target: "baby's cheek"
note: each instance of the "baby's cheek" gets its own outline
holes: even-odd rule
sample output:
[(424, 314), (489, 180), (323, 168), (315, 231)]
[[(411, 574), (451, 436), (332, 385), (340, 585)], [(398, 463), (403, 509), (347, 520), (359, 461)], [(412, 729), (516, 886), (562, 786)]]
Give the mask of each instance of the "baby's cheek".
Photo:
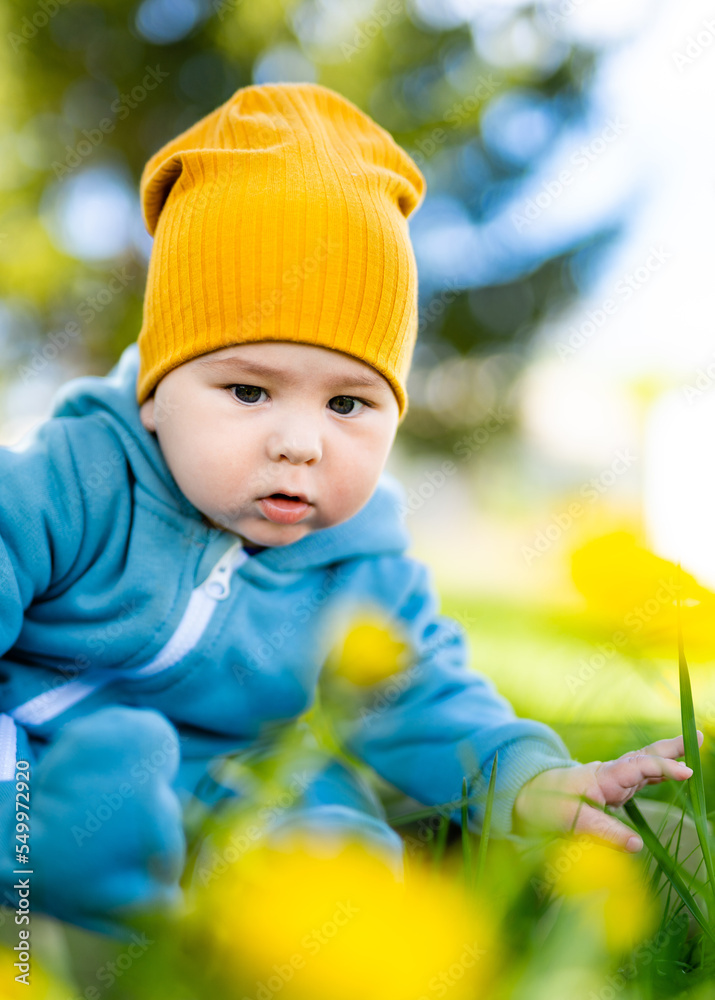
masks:
[(347, 507), (355, 502), (355, 498), (361, 491), (361, 474), (353, 468), (340, 469), (337, 475), (331, 475), (325, 480), (327, 496), (335, 506)]
[(335, 488), (332, 494), (329, 506), (335, 519), (341, 521), (346, 520), (358, 512), (369, 499), (371, 492), (369, 485), (364, 482), (355, 481)]

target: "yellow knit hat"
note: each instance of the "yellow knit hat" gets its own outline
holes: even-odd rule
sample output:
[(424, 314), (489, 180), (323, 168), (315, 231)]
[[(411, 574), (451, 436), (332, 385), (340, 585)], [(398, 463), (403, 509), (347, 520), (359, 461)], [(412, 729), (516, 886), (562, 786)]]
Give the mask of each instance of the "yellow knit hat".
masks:
[(347, 99), (327, 87), (309, 82), (244, 86), (222, 105), (160, 149), (146, 164), (139, 184), (144, 222), (154, 241), (148, 272), (142, 327), (138, 339), (140, 363), (136, 396), (140, 406), (167, 372), (198, 355), (239, 343), (270, 340), (293, 341), (336, 349), (370, 364), (389, 381), (397, 397), (401, 421), (407, 409), (406, 382), (417, 332), (417, 270), (406, 219), (422, 202), (427, 184), (416, 164), (385, 130)]

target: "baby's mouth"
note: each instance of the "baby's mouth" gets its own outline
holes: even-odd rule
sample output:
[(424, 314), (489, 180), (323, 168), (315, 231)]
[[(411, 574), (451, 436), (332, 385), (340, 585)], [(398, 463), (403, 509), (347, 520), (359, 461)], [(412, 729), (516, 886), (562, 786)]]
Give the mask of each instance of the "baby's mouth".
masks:
[(275, 493), (263, 498), (258, 501), (265, 516), (270, 520), (276, 523), (289, 524), (296, 523), (306, 515), (312, 505), (303, 498), (304, 497), (282, 493)]

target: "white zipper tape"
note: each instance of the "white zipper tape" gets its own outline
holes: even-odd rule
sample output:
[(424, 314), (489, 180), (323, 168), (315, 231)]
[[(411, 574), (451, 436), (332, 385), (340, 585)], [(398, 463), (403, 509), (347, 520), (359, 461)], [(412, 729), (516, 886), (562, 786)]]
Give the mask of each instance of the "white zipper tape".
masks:
[(9, 711), (10, 716), (22, 725), (39, 725), (58, 715), (111, 681), (114, 677), (108, 672), (100, 676), (94, 674), (91, 679), (70, 681), (46, 691)]
[(14, 777), (17, 757), (17, 732), (15, 723), (9, 715), (0, 713), (0, 781), (9, 781)]
[(83, 680), (73, 680), (43, 693), (10, 711), (11, 716), (23, 725), (39, 725), (55, 717), (102, 687), (117, 680), (153, 676), (176, 664), (196, 646), (207, 627), (218, 601), (226, 599), (230, 593), (231, 573), (249, 558), (240, 540), (229, 548), (215, 565), (204, 582), (193, 590), (186, 608), (177, 628), (169, 640), (151, 660), (141, 666), (127, 670), (109, 670), (91, 673)]
[(176, 630), (168, 642), (151, 661), (131, 671), (123, 672), (123, 676), (134, 676), (141, 677), (151, 676), (176, 664), (194, 647), (206, 628), (220, 597), (212, 597), (201, 587), (192, 592), (187, 608)]

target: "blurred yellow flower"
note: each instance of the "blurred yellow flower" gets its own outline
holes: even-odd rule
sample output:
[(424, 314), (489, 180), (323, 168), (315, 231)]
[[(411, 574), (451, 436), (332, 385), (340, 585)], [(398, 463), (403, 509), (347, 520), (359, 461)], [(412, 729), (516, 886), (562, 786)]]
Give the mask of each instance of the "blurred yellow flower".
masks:
[(335, 644), (325, 668), (333, 674), (344, 678), (356, 685), (367, 687), (377, 683), (403, 670), (409, 663), (410, 646), (395, 622), (377, 608), (366, 608), (353, 617), (344, 637)]
[(473, 1000), (488, 980), (493, 963), (494, 940), (488, 919), (453, 881), (418, 868), (408, 871), (403, 882), (398, 882), (386, 861), (362, 844), (344, 839), (338, 843), (296, 831), (288, 843), (280, 848), (263, 845), (244, 859), (210, 888), (206, 902), (213, 938), (226, 957), (232, 982), (239, 976), (244, 995), (266, 999), (280, 991), (281, 1000), (419, 1000), (449, 993), (450, 1000)]
[(634, 947), (655, 925), (655, 906), (646, 886), (640, 864), (634, 857), (606, 846), (589, 837), (581, 837), (553, 846), (547, 870), (554, 875), (554, 890), (561, 895), (575, 901), (588, 911), (596, 924), (600, 924), (608, 947), (617, 951)]
[(686, 652), (691, 658), (712, 659), (715, 654), (715, 594), (699, 584), (691, 574), (679, 571), (677, 565), (656, 555), (640, 545), (633, 533), (621, 531), (593, 539), (572, 555), (572, 573), (575, 585), (586, 599), (591, 610), (601, 617), (609, 620), (610, 627), (618, 630), (622, 644), (637, 644), (658, 655), (672, 657), (677, 647), (677, 600), (681, 599), (681, 613)]
[[(22, 996), (32, 1000), (63, 1000), (73, 992), (66, 984), (63, 985), (51, 979), (39, 965), (31, 950), (29, 963), (22, 961), (24, 954), (0, 944), (0, 1000), (19, 1000)], [(15, 976), (27, 976), (27, 981), (17, 981)], [(29, 973), (25, 969), (25, 965), (29, 965)]]

